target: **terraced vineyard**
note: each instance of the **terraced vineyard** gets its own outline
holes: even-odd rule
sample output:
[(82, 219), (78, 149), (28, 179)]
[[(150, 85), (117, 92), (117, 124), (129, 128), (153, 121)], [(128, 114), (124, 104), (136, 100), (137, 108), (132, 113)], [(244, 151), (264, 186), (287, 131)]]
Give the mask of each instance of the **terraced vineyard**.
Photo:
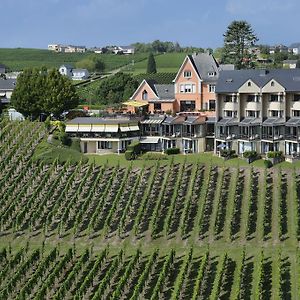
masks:
[(46, 134), (43, 125), (39, 123), (12, 123), (3, 119), (0, 124), (0, 230), (0, 299), (298, 299), (299, 292), (300, 264), (298, 248), (300, 237), (300, 172), (296, 170), (233, 168), (190, 163), (187, 156), (185, 163), (178, 164), (173, 161), (157, 162), (155, 166), (145, 164), (143, 168), (104, 165), (84, 164), (46, 165), (32, 162), (30, 158), (35, 147)]

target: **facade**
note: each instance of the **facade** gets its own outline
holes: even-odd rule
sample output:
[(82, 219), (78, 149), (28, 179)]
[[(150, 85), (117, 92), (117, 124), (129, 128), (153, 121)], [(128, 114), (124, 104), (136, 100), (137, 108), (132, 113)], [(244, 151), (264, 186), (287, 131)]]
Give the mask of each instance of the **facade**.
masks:
[(146, 151), (157, 151), (161, 152), (170, 148), (179, 148), (182, 153), (198, 153), (206, 151), (207, 127), (205, 116), (195, 115), (185, 115), (169, 116), (156, 114), (143, 119), (121, 117), (99, 118), (76, 118), (67, 122), (65, 131), (69, 136), (80, 138), (81, 144), (81, 149), (83, 153), (119, 153), (124, 152), (128, 145), (133, 141), (140, 141), (142, 149)]
[(16, 84), (16, 79), (0, 79), (0, 102), (4, 104), (9, 103), (11, 98), (12, 93), (15, 88)]
[(112, 49), (112, 51), (116, 54), (126, 54), (124, 55), (134, 54), (135, 50), (135, 48), (131, 46), (117, 46)]
[(296, 55), (300, 54), (300, 43), (294, 43), (290, 45), (288, 49), (289, 51), (290, 52), (295, 55)]
[(211, 54), (205, 53), (187, 55), (178, 71), (173, 84), (166, 85), (158, 84), (156, 82), (144, 80), (130, 99), (136, 101), (148, 101), (149, 105), (148, 112), (152, 113), (159, 112), (169, 112), (173, 113), (182, 112), (205, 111), (207, 115), (214, 116), (216, 96), (215, 93), (215, 88), (218, 78), (220, 70), (225, 69), (233, 69), (232, 65), (219, 66), (215, 59)]
[(61, 65), (59, 69), (60, 74), (61, 74), (70, 78), (70, 79), (77, 80), (83, 80), (89, 78), (89, 73), (87, 69), (72, 69), (74, 68), (70, 65)]
[(278, 70), (250, 70), (228, 71), (221, 72), (216, 89), (217, 95), (215, 138), (214, 152), (224, 148), (235, 150), (237, 154), (242, 154), (244, 151), (251, 150), (264, 154), (270, 151), (281, 151), (286, 155), (292, 155), (300, 152), (299, 123), (300, 125), (300, 69), (280, 69)]
[(140, 138), (140, 131), (138, 119), (124, 118), (126, 117), (118, 118), (101, 118), (79, 117), (67, 122), (65, 131), (69, 136), (80, 138), (81, 151), (84, 153), (96, 153), (100, 154), (109, 153), (117, 153), (124, 152), (128, 144)]

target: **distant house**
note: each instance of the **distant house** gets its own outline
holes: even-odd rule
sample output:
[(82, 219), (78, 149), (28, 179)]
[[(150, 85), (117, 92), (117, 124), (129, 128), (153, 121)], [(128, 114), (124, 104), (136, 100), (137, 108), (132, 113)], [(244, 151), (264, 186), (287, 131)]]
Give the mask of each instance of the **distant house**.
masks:
[(278, 45), (271, 46), (269, 49), (269, 53), (272, 54), (273, 54), (277, 51), (281, 53), (288, 52), (289, 50), (290, 49), (286, 46), (282, 44), (278, 44)]
[(75, 80), (83, 80), (88, 78), (89, 77), (89, 73), (87, 69), (73, 69), (72, 72), (72, 79)]
[(114, 47), (112, 51), (116, 54), (134, 54), (135, 50), (135, 48), (131, 46), (118, 46)]
[(6, 66), (2, 64), (0, 64), (0, 74), (2, 74), (6, 73)]
[(297, 68), (297, 62), (299, 61), (295, 60), (284, 60), (283, 63), (283, 68), (292, 69), (293, 69)]
[(296, 55), (300, 54), (300, 43), (294, 43), (290, 45), (289, 48), (289, 52), (290, 52), (295, 55)]
[(72, 73), (73, 67), (70, 65), (64, 65), (60, 66), (59, 70), (60, 74), (65, 75), (63, 76), (68, 76), (70, 78), (72, 77)]
[(71, 53), (75, 53), (75, 52), (79, 53), (83, 53), (87, 51), (87, 48), (84, 46), (65, 45), (57, 44), (49, 44), (48, 46), (48, 50), (58, 52)]
[(5, 104), (10, 102), (11, 97), (12, 93), (15, 88), (16, 84), (16, 79), (0, 79), (0, 99), (1, 103)]
[(82, 80), (86, 79), (90, 76), (88, 70), (86, 69), (75, 69), (70, 65), (62, 65), (59, 69), (60, 74), (61, 74), (68, 77), (73, 80)]

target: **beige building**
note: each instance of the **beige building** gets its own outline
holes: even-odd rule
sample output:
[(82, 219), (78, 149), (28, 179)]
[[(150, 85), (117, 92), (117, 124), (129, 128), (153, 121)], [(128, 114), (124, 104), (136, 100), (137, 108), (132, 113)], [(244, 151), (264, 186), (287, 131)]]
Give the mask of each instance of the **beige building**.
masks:
[(300, 152), (300, 69), (295, 69), (287, 70), (282, 69), (278, 70), (241, 70), (220, 72), (220, 76), (216, 88), (217, 97), (216, 114), (215, 141), (215, 151), (224, 148), (235, 150), (239, 155), (245, 151), (252, 150), (265, 154), (269, 151), (281, 151), (286, 155), (293, 155)]

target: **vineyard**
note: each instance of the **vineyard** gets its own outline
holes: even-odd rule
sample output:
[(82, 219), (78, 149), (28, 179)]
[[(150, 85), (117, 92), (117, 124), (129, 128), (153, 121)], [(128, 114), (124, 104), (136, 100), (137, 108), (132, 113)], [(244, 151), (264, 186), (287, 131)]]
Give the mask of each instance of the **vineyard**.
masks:
[(42, 123), (12, 122), (2, 118), (0, 127), (0, 299), (298, 299), (300, 288), (300, 254), (298, 250), (300, 235), (300, 174), (297, 170), (274, 169), (236, 168), (189, 162), (176, 163), (172, 160), (158, 162), (153, 166), (145, 164), (142, 168), (106, 164), (100, 165), (83, 163), (59, 165), (57, 161), (50, 165), (34, 162), (30, 159), (38, 143), (48, 136)]

